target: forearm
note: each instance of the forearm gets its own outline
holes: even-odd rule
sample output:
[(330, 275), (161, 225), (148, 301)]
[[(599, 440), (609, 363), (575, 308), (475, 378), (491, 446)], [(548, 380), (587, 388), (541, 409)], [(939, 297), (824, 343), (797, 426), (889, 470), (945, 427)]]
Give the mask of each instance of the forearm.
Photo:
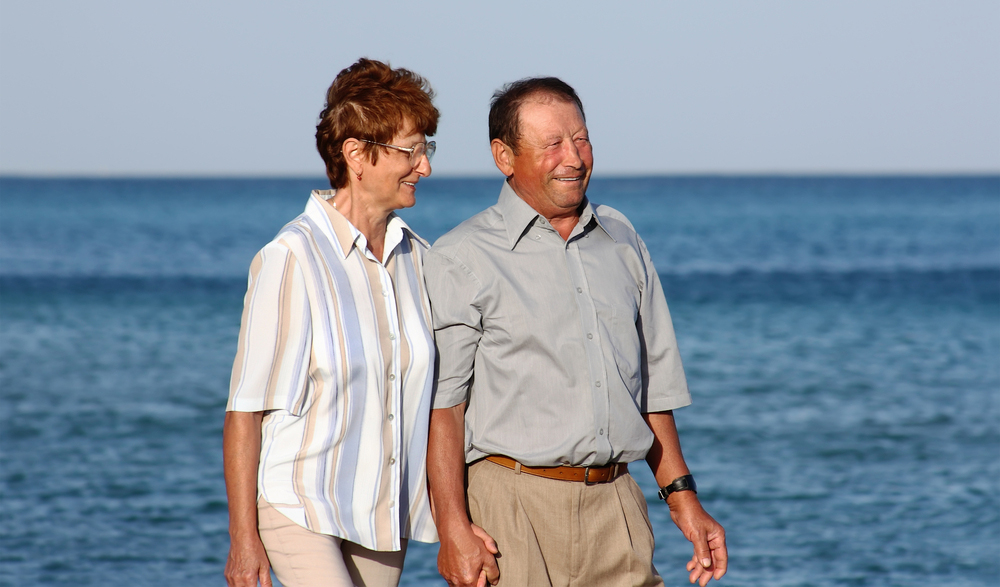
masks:
[(261, 444), (261, 426), (264, 412), (227, 412), (224, 425), (223, 440), (224, 471), (230, 518), (230, 535), (234, 541), (257, 535), (257, 478)]
[[(694, 555), (687, 565), (690, 581), (705, 587), (712, 578), (718, 580), (726, 573), (728, 556), (725, 541), (725, 530), (703, 508), (694, 491), (676, 491), (667, 498), (671, 518), (694, 547)], [(690, 473), (683, 456), (672, 412), (668, 411), (643, 415), (654, 435), (654, 440), (646, 459), (660, 487), (667, 485), (677, 478)]]
[(644, 418), (654, 435), (653, 443), (647, 455), (646, 460), (660, 487), (667, 485), (677, 478), (690, 473), (683, 456), (672, 411), (644, 414)]
[(468, 529), (471, 523), (468, 517), (465, 490), (464, 418), (465, 402), (452, 407), (432, 410), (428, 441), (428, 459), (427, 472), (432, 511), (439, 533), (446, 534), (456, 529)]

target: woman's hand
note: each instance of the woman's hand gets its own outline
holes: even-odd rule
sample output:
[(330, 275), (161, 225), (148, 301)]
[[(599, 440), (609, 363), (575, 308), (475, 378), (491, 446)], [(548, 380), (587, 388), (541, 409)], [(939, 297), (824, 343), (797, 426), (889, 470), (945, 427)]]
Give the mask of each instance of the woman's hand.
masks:
[(251, 413), (227, 412), (223, 432), (223, 446), (224, 468), (229, 509), (231, 545), (225, 571), (225, 576), (230, 587), (256, 587), (259, 582), (262, 587), (272, 587), (269, 562), (258, 532), (257, 507), (257, 472), (261, 442), (262, 412)]
[(272, 587), (269, 562), (263, 545), (259, 538), (255, 536), (250, 538), (232, 541), (225, 570), (225, 575), (229, 587), (257, 587), (259, 581), (260, 587)]

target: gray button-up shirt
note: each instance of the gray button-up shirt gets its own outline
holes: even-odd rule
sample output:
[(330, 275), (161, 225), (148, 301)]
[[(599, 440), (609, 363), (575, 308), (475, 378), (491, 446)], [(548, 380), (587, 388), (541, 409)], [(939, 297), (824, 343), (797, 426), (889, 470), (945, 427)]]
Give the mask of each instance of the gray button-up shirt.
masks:
[(434, 408), (447, 408), (467, 400), (465, 445), (468, 463), (491, 454), (507, 455), (528, 466), (593, 465), (643, 459), (654, 438), (641, 413), (671, 410), (691, 403), (666, 299), (645, 245), (625, 217), (612, 208), (587, 204), (567, 241), (505, 182), (497, 204), (464, 222), (437, 241), (424, 258), (424, 271), (431, 302), (440, 365)]

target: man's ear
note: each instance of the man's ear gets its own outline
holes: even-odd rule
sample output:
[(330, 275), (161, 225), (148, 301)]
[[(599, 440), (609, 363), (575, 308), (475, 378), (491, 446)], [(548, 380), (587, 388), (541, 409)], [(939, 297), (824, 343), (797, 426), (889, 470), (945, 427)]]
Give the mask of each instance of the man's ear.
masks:
[(361, 143), (358, 139), (352, 138), (347, 138), (342, 145), (342, 154), (351, 173), (357, 174), (362, 171), (365, 157), (361, 150)]
[(499, 139), (493, 139), (491, 142), (491, 148), (495, 164), (500, 171), (508, 178), (512, 176), (514, 171), (513, 164), (513, 159), (514, 155), (510, 147), (504, 143)]

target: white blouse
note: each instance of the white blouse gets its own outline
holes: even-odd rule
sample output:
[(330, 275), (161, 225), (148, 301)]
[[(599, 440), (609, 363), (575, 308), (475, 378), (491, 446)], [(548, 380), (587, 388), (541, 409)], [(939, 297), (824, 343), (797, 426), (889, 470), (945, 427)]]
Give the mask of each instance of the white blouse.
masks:
[(387, 226), (383, 259), (376, 259), (368, 249), (365, 237), (328, 202), (333, 190), (313, 191), (303, 214), (284, 227), (252, 261), (227, 411), (265, 412), (258, 479), (258, 495), (292, 520), (314, 532), (336, 536), (374, 550), (400, 550), (402, 537), (428, 542), (437, 541), (426, 486), (427, 433), (434, 372), (434, 344), (430, 328), (430, 310), (422, 272), (422, 256), (429, 246), (393, 213)]

